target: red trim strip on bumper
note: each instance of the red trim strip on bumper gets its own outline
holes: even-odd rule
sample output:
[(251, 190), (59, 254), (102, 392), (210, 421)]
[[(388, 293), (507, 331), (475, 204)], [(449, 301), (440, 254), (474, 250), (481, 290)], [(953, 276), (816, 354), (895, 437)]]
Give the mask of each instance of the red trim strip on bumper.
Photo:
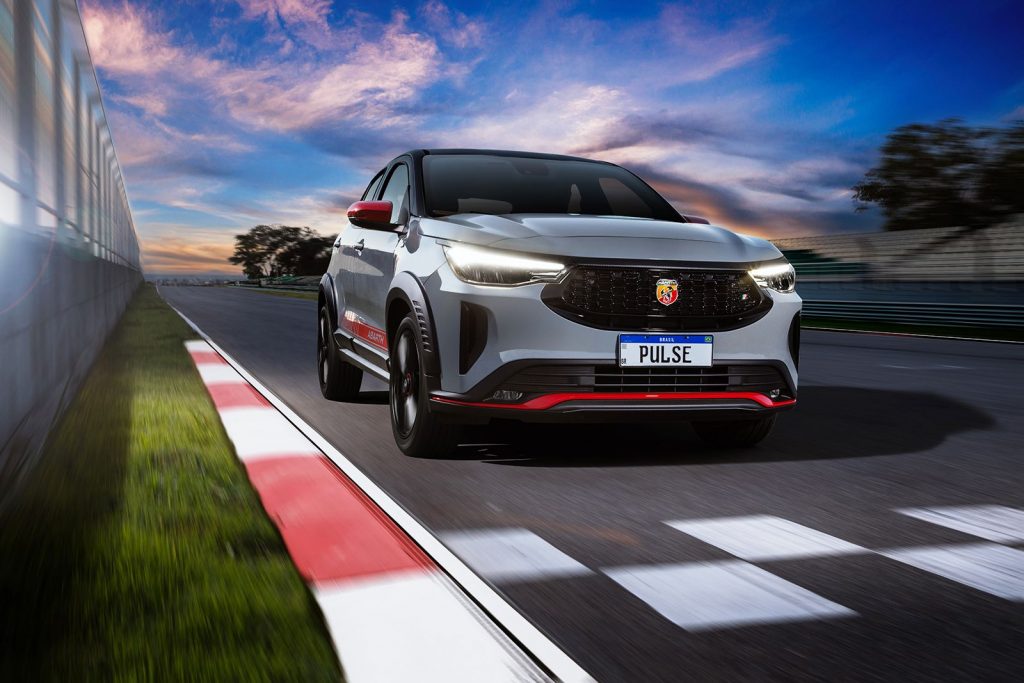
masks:
[(701, 392), (631, 393), (593, 392), (589, 393), (557, 393), (540, 396), (519, 404), (506, 404), (479, 402), (469, 402), (441, 397), (431, 397), (431, 401), (468, 407), (497, 408), (517, 410), (544, 410), (565, 402), (583, 400), (625, 400), (629, 401), (658, 400), (743, 399), (755, 401), (765, 408), (775, 408), (795, 404), (795, 399), (773, 401), (763, 394), (752, 392)]

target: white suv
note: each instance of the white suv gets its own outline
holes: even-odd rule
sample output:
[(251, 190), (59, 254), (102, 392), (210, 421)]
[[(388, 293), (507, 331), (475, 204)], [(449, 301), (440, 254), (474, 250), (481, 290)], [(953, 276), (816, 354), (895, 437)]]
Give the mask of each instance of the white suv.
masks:
[(638, 421), (651, 419), (689, 421), (704, 440), (724, 446), (754, 445), (769, 433), (777, 413), (796, 404), (800, 305), (793, 268), (772, 244), (682, 215), (640, 178), (613, 164), (565, 156), (486, 150), (416, 150), (397, 157), (373, 178), (361, 199), (348, 210), (349, 224), (338, 237), (319, 295), (318, 371), (324, 397), (341, 401), (357, 396), (364, 371), (389, 383), (392, 430), (399, 447), (409, 455), (443, 457), (458, 444), (461, 424), (499, 418), (526, 421)]

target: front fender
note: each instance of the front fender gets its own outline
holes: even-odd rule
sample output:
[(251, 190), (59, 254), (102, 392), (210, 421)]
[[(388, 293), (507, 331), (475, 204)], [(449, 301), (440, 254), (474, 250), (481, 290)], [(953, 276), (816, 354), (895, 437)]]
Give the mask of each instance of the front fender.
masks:
[(432, 380), (431, 384), (438, 382), (441, 376), (441, 365), (436, 344), (437, 336), (433, 318), (425, 290), (417, 278), (408, 272), (400, 272), (394, 279), (386, 301), (386, 314), (387, 336), (390, 341), (401, 320), (401, 311), (406, 309), (412, 312), (418, 324), (419, 339), (424, 358), (425, 374)]

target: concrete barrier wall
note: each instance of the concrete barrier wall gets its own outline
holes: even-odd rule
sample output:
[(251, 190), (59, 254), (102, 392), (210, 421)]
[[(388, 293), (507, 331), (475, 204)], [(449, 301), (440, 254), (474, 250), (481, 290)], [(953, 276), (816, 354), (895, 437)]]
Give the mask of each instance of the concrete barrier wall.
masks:
[(947, 283), (982, 283), (998, 288), (1001, 283), (1024, 283), (1024, 216), (1018, 216), (1004, 223), (979, 229), (952, 227), (886, 232), (808, 236), (773, 240), (774, 244), (787, 255), (796, 268), (799, 281), (911, 283), (911, 288), (921, 283), (933, 282), (943, 286)]
[(0, 463), (0, 502), (31, 463), (43, 444), (53, 422), (70, 402), (140, 281), (138, 271), (84, 253), (64, 235), (41, 236), (18, 230), (0, 230), (0, 271), (5, 282), (0, 307), (8, 307), (0, 315)]
[(0, 0), (0, 505), (32, 462), (62, 409), (70, 402), (141, 279), (138, 241), (95, 74), (84, 36), (78, 6), (74, 0)]

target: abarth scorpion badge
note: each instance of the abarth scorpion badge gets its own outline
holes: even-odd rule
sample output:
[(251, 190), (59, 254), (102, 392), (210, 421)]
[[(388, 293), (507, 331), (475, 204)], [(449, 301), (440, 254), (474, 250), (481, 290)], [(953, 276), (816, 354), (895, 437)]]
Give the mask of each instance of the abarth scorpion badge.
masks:
[(672, 279), (659, 279), (656, 284), (656, 297), (659, 303), (663, 305), (668, 306), (677, 301), (678, 297), (678, 284), (676, 280)]

